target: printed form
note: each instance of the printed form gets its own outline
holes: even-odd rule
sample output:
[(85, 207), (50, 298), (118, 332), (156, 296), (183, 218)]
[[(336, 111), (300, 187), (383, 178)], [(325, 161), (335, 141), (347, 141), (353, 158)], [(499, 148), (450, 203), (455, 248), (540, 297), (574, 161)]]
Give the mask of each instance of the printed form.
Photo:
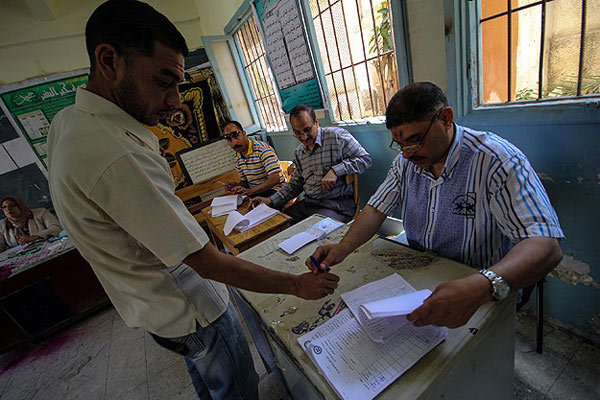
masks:
[[(339, 396), (346, 400), (372, 399), (386, 388), (430, 351), (443, 341), (447, 334), (446, 330), (431, 326), (415, 327), (409, 323), (402, 324), (391, 337), (382, 342), (373, 341), (349, 309), (346, 310), (297, 340)], [(397, 296), (399, 290), (409, 294), (415, 290), (400, 277), (395, 274), (389, 277), (367, 285), (363, 294), (370, 300), (381, 300), (390, 296), (390, 292), (396, 290), (391, 296)], [(356, 304), (362, 304), (355, 295)], [(376, 291), (380, 289), (380, 295), (376, 296)]]

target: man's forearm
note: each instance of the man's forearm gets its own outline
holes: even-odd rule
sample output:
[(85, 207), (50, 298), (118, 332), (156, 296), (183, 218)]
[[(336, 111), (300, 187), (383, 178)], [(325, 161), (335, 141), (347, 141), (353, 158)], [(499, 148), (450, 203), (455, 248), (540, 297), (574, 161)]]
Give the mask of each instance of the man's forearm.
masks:
[(280, 182), (280, 178), (278, 174), (270, 174), (267, 179), (262, 183), (250, 189), (250, 195), (258, 194), (266, 191), (270, 189), (276, 185)]
[(351, 226), (349, 230), (340, 243), (345, 247), (348, 253), (350, 253), (370, 239), (377, 231), (386, 218), (385, 214), (375, 209), (374, 207), (367, 205), (359, 214), (355, 221)]
[(518, 243), (507, 253), (503, 259), (490, 268), (492, 270), (503, 278), (510, 286), (512, 290), (515, 290), (532, 285), (539, 281), (557, 265), (562, 258), (562, 253), (557, 239), (544, 237), (533, 237), (524, 239)]
[(297, 294), (296, 281), (296, 276), (268, 269), (239, 258), (219, 252), (214, 246), (209, 243), (201, 250), (187, 257), (184, 262), (204, 278), (220, 282), (247, 290), (265, 293), (276, 293)]

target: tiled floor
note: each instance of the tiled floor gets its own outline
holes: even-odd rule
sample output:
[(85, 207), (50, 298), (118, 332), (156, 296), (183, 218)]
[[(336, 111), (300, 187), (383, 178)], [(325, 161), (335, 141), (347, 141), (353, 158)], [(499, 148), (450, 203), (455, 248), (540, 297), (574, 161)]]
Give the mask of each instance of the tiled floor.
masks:
[[(15, 358), (15, 354), (5, 354), (0, 357), (0, 400), (49, 399), (55, 400), (64, 399), (111, 399), (184, 400), (196, 398), (183, 362), (179, 357), (157, 346), (149, 335), (142, 331), (127, 328), (111, 307), (51, 339), (30, 352)], [(522, 313), (518, 317), (517, 329), (515, 399), (600, 399), (600, 347), (561, 329), (546, 323), (545, 332), (544, 354), (540, 355), (530, 350), (535, 328), (533, 319)], [(260, 391), (261, 399), (279, 399), (287, 397), (272, 375), (267, 374), (254, 353), (258, 371), (262, 376)]]

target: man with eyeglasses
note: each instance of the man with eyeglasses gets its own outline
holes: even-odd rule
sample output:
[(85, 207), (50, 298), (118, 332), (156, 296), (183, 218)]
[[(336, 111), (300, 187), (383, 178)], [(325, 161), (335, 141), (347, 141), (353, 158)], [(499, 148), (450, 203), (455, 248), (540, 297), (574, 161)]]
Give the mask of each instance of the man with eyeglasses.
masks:
[(557, 216), (539, 179), (523, 153), (508, 141), (492, 133), (478, 131), (455, 124), (453, 111), (441, 89), (432, 83), (422, 82), (406, 86), (394, 95), (386, 109), (386, 125), (392, 134), (392, 148), (401, 153), (394, 161), (385, 179), (339, 244), (320, 246), (313, 255), (321, 263), (318, 267), (307, 258), (306, 265), (315, 273), (338, 263), (373, 236), (385, 219), (399, 207), (410, 247), (429, 250), (476, 268), (480, 271), (466, 278), (441, 284), (425, 302), (408, 317), (417, 326), (430, 324), (454, 328), (464, 325), (478, 308), (486, 302), (504, 299), (513, 291), (533, 285), (554, 268), (563, 256), (557, 240), (564, 238)]
[(223, 124), (223, 132), (222, 136), (230, 147), (236, 152), (236, 169), (241, 179), (241, 182), (233, 182), (228, 185), (228, 190), (235, 193), (250, 196), (262, 195), (263, 196), (271, 196), (279, 190), (283, 181), (283, 176), (278, 157), (273, 149), (266, 143), (248, 138), (245, 131), (238, 121), (228, 121)]
[(290, 120), (295, 137), (302, 143), (294, 151), (294, 163), (296, 167), (288, 182), (283, 185), (281, 190), (269, 197), (256, 197), (254, 203), (264, 203), (279, 209), (289, 201), (304, 191), (304, 199), (284, 211), (293, 218), (292, 223), (296, 223), (314, 214), (321, 214), (343, 222), (348, 222), (353, 218), (355, 206), (353, 196), (353, 185), (345, 182), (344, 175), (361, 174), (371, 166), (371, 156), (347, 130), (337, 127), (320, 127), (314, 111), (311, 107), (305, 104), (299, 104), (290, 111)]

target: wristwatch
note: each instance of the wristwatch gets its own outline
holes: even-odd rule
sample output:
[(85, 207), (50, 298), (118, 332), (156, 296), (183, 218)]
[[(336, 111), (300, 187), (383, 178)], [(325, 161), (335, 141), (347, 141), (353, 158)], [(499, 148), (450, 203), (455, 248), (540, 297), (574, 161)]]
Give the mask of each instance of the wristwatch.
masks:
[(492, 295), (495, 301), (499, 301), (507, 298), (510, 293), (511, 288), (503, 279), (503, 278), (492, 271), (487, 269), (482, 269), (478, 272), (490, 281), (492, 288)]

